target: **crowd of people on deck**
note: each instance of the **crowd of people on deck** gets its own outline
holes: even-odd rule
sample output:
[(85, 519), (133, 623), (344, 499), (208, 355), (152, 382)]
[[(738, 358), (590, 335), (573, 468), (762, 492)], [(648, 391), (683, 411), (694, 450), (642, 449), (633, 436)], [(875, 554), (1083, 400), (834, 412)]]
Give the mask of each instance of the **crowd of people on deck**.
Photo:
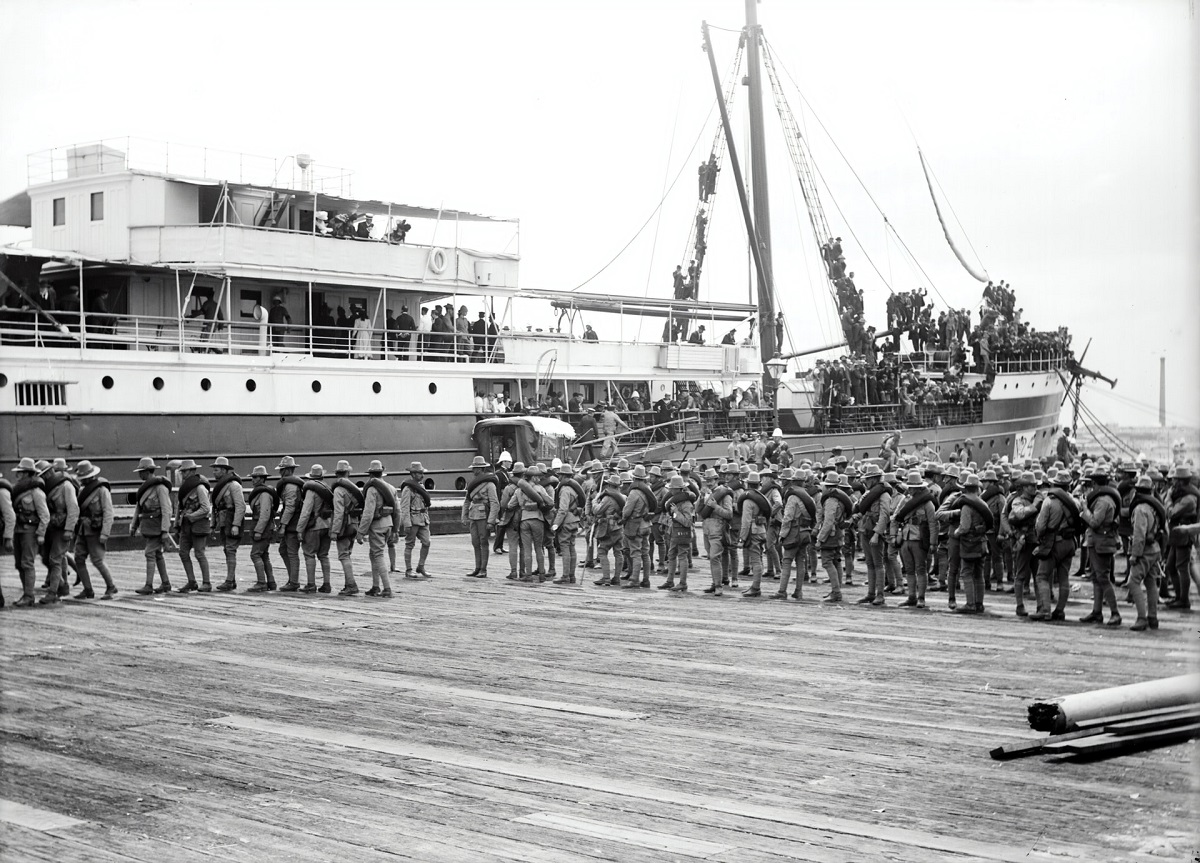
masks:
[(403, 217), (392, 222), (384, 237), (376, 238), (372, 236), (375, 227), (373, 214), (355, 212), (335, 213), (331, 216), (329, 211), (316, 211), (314, 231), (317, 235), (339, 239), (353, 239), (362, 240), (383, 239), (392, 244), (402, 244), (406, 242), (406, 237), (412, 226)]
[[(715, 597), (749, 579), (741, 597), (804, 601), (806, 584), (829, 586), (821, 602), (840, 605), (862, 562), (866, 581), (860, 605), (927, 609), (931, 593), (944, 592), (949, 611), (979, 615), (1010, 601), (1016, 617), (1033, 621), (1066, 621), (1074, 560), (1092, 585), (1091, 611), (1080, 622), (1120, 627), (1122, 600), (1136, 610), (1132, 631), (1157, 630), (1161, 609), (1188, 611), (1192, 582), (1200, 588), (1193, 552), (1200, 525), (1200, 488), (1189, 465), (1079, 457), (1070, 462), (992, 457), (978, 465), (969, 439), (944, 463), (926, 446), (910, 455), (895, 431), (884, 440), (878, 458), (852, 460), (835, 447), (827, 460), (794, 459), (779, 429), (769, 438), (731, 442), (728, 454), (713, 463), (633, 463), (620, 455), (578, 463), (524, 464), (502, 452), (495, 466), (476, 455), (458, 515), (470, 534), (475, 566), (466, 577), (487, 579), (491, 555), (506, 555), (507, 581), (576, 586), (584, 581), (576, 555), (582, 542), (585, 568), (600, 569), (596, 587), (650, 588), (653, 574), (666, 576), (657, 589), (683, 595), (694, 586)], [(402, 559), (405, 578), (419, 580), (443, 573), (430, 558), (430, 499), (421, 462), (410, 463), (407, 478), (395, 486), (378, 460), (357, 483), (349, 460), (339, 461), (332, 473), (316, 463), (301, 477), (295, 458), (283, 456), (272, 472), (257, 464), (244, 480), (224, 456), (212, 461), (210, 479), (193, 458), (168, 462), (166, 474), (147, 456), (134, 468), (141, 482), (129, 531), (144, 542), (145, 580), (137, 595), (223, 592), (318, 594), (333, 594), (330, 552), (335, 550), (344, 580), (338, 595), (391, 598), (390, 575)], [(15, 480), (0, 479), (0, 520), (22, 584), (17, 607), (50, 606), (69, 596), (72, 571), (80, 600), (96, 599), (89, 563), (105, 581), (104, 600), (120, 593), (104, 559), (115, 518), (110, 484), (93, 463), (23, 459), (15, 468)], [(351, 556), (356, 543), (368, 544), (373, 587), (361, 592)], [(215, 585), (206, 551), (210, 545), (223, 552), (226, 578)], [(178, 553), (185, 581), (173, 583), (166, 552)], [(250, 583), (240, 555), (246, 539), (255, 582)], [(37, 570), (39, 554), (47, 573), (38, 597)], [(271, 554), (275, 547), (283, 567), (277, 580)], [(1125, 570), (1116, 573), (1117, 555), (1125, 557)], [(701, 575), (701, 548), (709, 564)]]

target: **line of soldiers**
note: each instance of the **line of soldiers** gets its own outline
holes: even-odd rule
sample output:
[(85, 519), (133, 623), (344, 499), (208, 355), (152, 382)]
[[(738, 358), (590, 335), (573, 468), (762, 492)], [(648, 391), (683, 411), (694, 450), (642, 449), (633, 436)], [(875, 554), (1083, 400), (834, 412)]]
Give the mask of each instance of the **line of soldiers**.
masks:
[[(903, 594), (900, 607), (925, 608), (927, 591), (946, 591), (949, 608), (960, 614), (982, 614), (987, 591), (1014, 593), (1016, 616), (1032, 620), (1064, 620), (1072, 563), (1079, 546), (1093, 583), (1093, 609), (1082, 622), (1122, 624), (1115, 589), (1125, 583), (1137, 613), (1134, 631), (1157, 628), (1159, 598), (1180, 611), (1190, 609), (1190, 582), (1200, 583), (1191, 552), (1200, 524), (1200, 489), (1186, 464), (1161, 472), (1146, 465), (1086, 461), (1072, 470), (1058, 463), (1046, 470), (1019, 468), (998, 457), (980, 469), (900, 457), (896, 472), (849, 460), (837, 450), (829, 461), (776, 469), (772, 464), (725, 461), (707, 469), (692, 462), (631, 465), (626, 459), (525, 465), (502, 453), (495, 468), (476, 455), (461, 510), (476, 558), (469, 577), (485, 578), (491, 553), (508, 554), (509, 581), (577, 585), (576, 540), (584, 536), (586, 568), (600, 568), (599, 587), (649, 588), (653, 572), (667, 577), (657, 588), (685, 594), (698, 552), (695, 529), (698, 521), (712, 581), (702, 592), (718, 596), (750, 575), (744, 597), (762, 597), (762, 580), (779, 580), (771, 599), (803, 599), (803, 583), (816, 582), (818, 560), (830, 587), (823, 600), (840, 604), (861, 553), (868, 578), (862, 604), (884, 606), (888, 594)], [(389, 598), (400, 533), (405, 535), (405, 577), (423, 579), (430, 546), (428, 493), (419, 461), (399, 488), (387, 482), (381, 462), (372, 462), (362, 487), (350, 480), (350, 463), (341, 460), (329, 479), (320, 464), (298, 478), (296, 460), (286, 455), (275, 468), (281, 478), (271, 487), (265, 466), (254, 467), (248, 494), (226, 458), (215, 459), (211, 483), (191, 458), (173, 465), (183, 479), (176, 488), (149, 457), (135, 469), (142, 481), (130, 530), (145, 538), (146, 582), (137, 594), (171, 591), (164, 551), (177, 550), (188, 579), (178, 592), (213, 591), (205, 548), (212, 543), (225, 552), (226, 577), (215, 590), (234, 591), (241, 531), (250, 529), (256, 582), (248, 592), (276, 590), (269, 546), (276, 542), (288, 577), (280, 592), (331, 593), (329, 552), (334, 545), (344, 573), (343, 597), (359, 594), (350, 558), (354, 543), (369, 543), (373, 585), (366, 595)], [(62, 458), (51, 463), (22, 459), (15, 486), (0, 478), (0, 512), (22, 578), (21, 606), (34, 604), (35, 554), (42, 548), (49, 573), (40, 603), (51, 604), (65, 593), (71, 541), (82, 598), (93, 598), (88, 561), (103, 575), (108, 599), (118, 592), (103, 560), (113, 516), (111, 493), (98, 468), (84, 460), (71, 472)], [(1129, 566), (1120, 585), (1115, 581), (1114, 558), (1124, 545)], [(306, 563), (307, 584), (299, 581), (300, 552)], [(1032, 586), (1037, 608), (1025, 610)]]

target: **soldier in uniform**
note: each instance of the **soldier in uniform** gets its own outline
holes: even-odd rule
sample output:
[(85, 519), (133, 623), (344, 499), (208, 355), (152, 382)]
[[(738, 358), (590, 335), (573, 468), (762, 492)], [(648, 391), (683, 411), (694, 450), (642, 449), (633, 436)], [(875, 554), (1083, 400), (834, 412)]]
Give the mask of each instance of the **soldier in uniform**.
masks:
[(545, 528), (543, 532), (543, 546), (547, 559), (546, 580), (553, 580), (557, 578), (556, 567), (556, 544), (553, 533), (550, 529), (556, 515), (554, 507), (558, 482), (557, 471), (562, 465), (561, 461), (556, 458), (549, 471), (543, 463), (538, 463), (539, 470), (537, 480), (551, 504), (542, 510), (545, 517)]
[[(620, 522), (620, 515), (625, 502), (620, 492), (621, 481), (619, 476), (611, 472), (603, 479), (603, 487), (592, 505), (592, 514), (597, 552), (602, 577), (594, 582), (597, 586), (618, 586), (620, 582), (620, 570), (622, 563), (619, 543), (623, 532)], [(611, 568), (609, 562), (609, 551), (613, 551), (613, 562)]]
[(821, 562), (828, 576), (831, 586), (830, 593), (824, 598), (836, 604), (842, 601), (842, 568), (843, 525), (849, 518), (849, 499), (843, 492), (839, 497), (838, 488), (840, 477), (836, 472), (829, 472), (822, 481), (823, 491), (819, 505), (820, 521), (816, 540), (820, 550)]
[(721, 581), (724, 586), (728, 580), (728, 585), (735, 589), (739, 588), (739, 546), (737, 540), (737, 533), (740, 526), (736, 514), (738, 510), (738, 502), (744, 491), (741, 468), (737, 462), (730, 462), (725, 467), (726, 485), (730, 492), (729, 505), (731, 509), (731, 515), (728, 521), (726, 536), (723, 544), (725, 556), (723, 562), (724, 577)]
[(251, 472), (252, 487), (247, 504), (251, 520), (252, 542), (250, 557), (256, 573), (256, 583), (246, 591), (252, 593), (272, 591), (277, 587), (275, 580), (269, 552), (274, 536), (274, 519), (278, 502), (278, 495), (275, 489), (268, 485), (266, 480), (269, 475), (265, 465), (256, 465)]
[[(142, 481), (136, 496), (136, 504), (130, 527), (130, 536), (140, 533), (145, 538), (146, 578), (144, 586), (134, 591), (140, 595), (170, 593), (171, 587), (164, 556), (164, 537), (169, 538), (173, 517), (170, 480), (156, 474), (157, 466), (151, 457), (142, 457), (135, 472)], [(156, 569), (160, 579), (160, 585), (155, 589), (154, 580)]]
[[(1038, 545), (1034, 555), (1039, 559), (1036, 577), (1037, 611), (1027, 617), (1030, 621), (1065, 620), (1065, 609), (1069, 596), (1069, 576), (1075, 548), (1075, 530), (1069, 497), (1066, 492), (1073, 482), (1068, 471), (1059, 471), (1054, 477), (1051, 488), (1042, 504), (1035, 523), (1035, 532)], [(1058, 591), (1057, 602), (1054, 609), (1050, 608), (1052, 583), (1057, 584)]]
[(300, 535), (297, 526), (303, 502), (303, 481), (294, 475), (298, 465), (292, 456), (283, 456), (276, 468), (281, 477), (275, 488), (280, 514), (278, 522), (279, 551), (287, 573), (287, 582), (279, 592), (295, 592), (299, 590)]
[(672, 477), (668, 486), (669, 494), (664, 501), (669, 520), (667, 528), (668, 556), (667, 583), (671, 591), (681, 593), (687, 591), (687, 577), (691, 550), (692, 528), (695, 511), (692, 493), (685, 478), (678, 474)]
[(486, 578), (490, 551), (489, 532), (495, 528), (499, 514), (499, 496), (497, 491), (498, 481), (496, 475), (489, 472), (490, 465), (481, 455), (475, 455), (471, 464), (473, 479), (466, 489), (461, 516), (462, 523), (468, 526), (476, 564), (467, 577)]
[(585, 542), (585, 560), (583, 564), (583, 568), (596, 568), (598, 565), (596, 553), (596, 545), (592, 507), (597, 495), (602, 491), (602, 486), (604, 469), (598, 460), (594, 460), (586, 465), (586, 476), (582, 483), (584, 494), (584, 506), (580, 530), (584, 534)]
[(66, 574), (65, 560), (70, 542), (75, 533), (79, 512), (77, 498), (77, 489), (72, 478), (68, 474), (67, 462), (62, 458), (56, 458), (53, 463), (43, 470), (42, 475), (50, 518), (50, 523), (46, 533), (46, 549), (48, 561), (48, 576), (47, 593), (38, 601), (43, 604), (51, 604), (57, 602), (60, 596), (69, 595), (69, 585)]
[[(211, 529), (212, 506), (210, 492), (207, 480), (199, 474), (199, 465), (192, 459), (185, 459), (180, 466), (180, 472), (184, 477), (179, 490), (179, 508), (176, 517), (175, 529), (178, 536), (178, 550), (187, 578), (186, 584), (177, 590), (181, 593), (212, 591), (209, 566), (206, 554), (206, 545)], [(201, 572), (202, 584), (197, 585), (191, 556), (193, 552)]]
[(1175, 591), (1175, 598), (1166, 604), (1170, 609), (1190, 610), (1190, 595), (1191, 582), (1197, 577), (1191, 558), (1193, 535), (1186, 529), (1200, 520), (1200, 494), (1193, 482), (1191, 469), (1185, 465), (1179, 465), (1174, 468), (1168, 500), (1168, 513), (1169, 527), (1165, 566), (1166, 577)]
[(956, 609), (956, 613), (977, 614), (984, 612), (985, 583), (983, 569), (986, 550), (986, 537), (992, 526), (990, 510), (980, 497), (981, 483), (977, 475), (967, 472), (962, 479), (962, 492), (958, 500), (959, 512), (956, 526), (953, 533), (959, 544), (960, 570), (966, 601), (962, 609)]
[(960, 471), (957, 465), (949, 464), (944, 471), (943, 477), (945, 481), (941, 490), (937, 512), (937, 525), (938, 538), (937, 561), (940, 591), (943, 579), (948, 595), (948, 607), (953, 610), (958, 606), (956, 600), (961, 564), (958, 539), (955, 535), (954, 527), (959, 519), (957, 511), (961, 491), (958, 483)]
[(1131, 561), (1130, 590), (1137, 613), (1137, 621), (1129, 628), (1134, 631), (1158, 628), (1157, 606), (1158, 600), (1157, 584), (1161, 549), (1159, 541), (1166, 528), (1164, 520), (1165, 509), (1153, 494), (1153, 482), (1147, 474), (1136, 478), (1131, 505), (1132, 530), (1129, 555)]
[[(307, 581), (301, 592), (310, 594), (316, 592), (331, 593), (331, 567), (329, 552), (331, 543), (330, 528), (333, 511), (333, 492), (324, 481), (325, 473), (322, 465), (314, 464), (305, 476), (303, 501), (297, 523), (297, 532), (303, 538), (301, 546), (305, 561)], [(316, 568), (319, 560), (322, 572), (322, 583), (319, 589), (316, 583)]]
[(855, 505), (855, 513), (858, 517), (858, 542), (866, 555), (867, 593), (857, 603), (885, 606), (885, 581), (886, 575), (883, 550), (889, 531), (889, 513), (891, 506), (890, 488), (883, 480), (883, 473), (877, 464), (867, 464), (863, 472), (863, 480), (866, 492)]
[[(394, 595), (390, 585), (388, 570), (384, 563), (388, 539), (395, 534), (394, 518), (398, 504), (392, 487), (383, 481), (384, 469), (381, 461), (373, 460), (368, 469), (369, 478), (364, 486), (362, 511), (357, 530), (357, 542), (362, 543), (365, 539), (368, 543), (373, 579), (372, 592), (380, 598), (390, 598)], [(352, 595), (359, 591), (352, 581), (339, 595)]]
[(244, 491), (240, 479), (230, 465), (228, 458), (220, 455), (212, 465), (216, 480), (212, 494), (212, 502), (214, 517), (214, 540), (223, 547), (226, 563), (227, 577), (216, 589), (223, 592), (236, 590), (237, 557), (246, 510)]
[(784, 504), (782, 490), (777, 482), (775, 470), (769, 462), (759, 472), (761, 485), (760, 490), (770, 506), (770, 512), (767, 517), (764, 551), (766, 570), (765, 577), (771, 580), (777, 579), (782, 570), (781, 553), (779, 545), (779, 530)]
[(738, 546), (743, 549), (745, 566), (752, 576), (751, 586), (742, 593), (742, 597), (751, 598), (761, 596), (761, 581), (763, 573), (763, 554), (767, 533), (767, 522), (770, 516), (770, 505), (760, 491), (761, 481), (758, 472), (750, 471), (746, 477), (746, 490), (739, 502), (740, 513), (735, 509), (735, 518), (738, 522)]
[(982, 500), (987, 505), (992, 516), (992, 527), (987, 536), (987, 552), (984, 559), (983, 568), (986, 589), (991, 589), (994, 581), (996, 591), (1003, 591), (1005, 578), (1005, 556), (999, 534), (1002, 524), (1001, 514), (1005, 501), (1005, 496), (998, 473), (993, 469), (987, 468), (979, 475), (983, 485)]
[(1008, 535), (1012, 541), (1014, 566), (1014, 590), (1016, 605), (1015, 612), (1018, 617), (1028, 617), (1024, 601), (1033, 579), (1036, 563), (1033, 555), (1037, 542), (1035, 527), (1043, 496), (1038, 494), (1035, 476), (1031, 471), (1023, 471), (1014, 482), (1014, 490), (1010, 495), (1002, 512), (1001, 536)]
[(89, 558), (104, 580), (106, 589), (102, 599), (110, 599), (118, 593), (111, 574), (105, 562), (106, 546), (112, 528), (114, 513), (109, 483), (100, 476), (101, 469), (85, 460), (78, 463), (75, 474), (82, 484), (78, 499), (78, 520), (76, 528), (74, 555), (76, 572), (82, 584), (82, 589), (75, 599), (89, 599), (95, 597), (87, 564)]
[[(513, 461), (509, 451), (503, 450), (497, 460), (496, 477), (496, 488), (498, 499), (502, 498), (505, 490), (512, 482), (511, 477), (513, 469)], [(496, 554), (507, 553), (504, 548), (505, 532), (506, 525), (503, 520), (503, 510), (501, 507), (501, 514), (497, 523), (492, 551)]]
[[(12, 553), (16, 522), (16, 515), (12, 505), (12, 483), (3, 478), (2, 472), (0, 472), (0, 544), (4, 553)], [(0, 608), (5, 607), (4, 591), (0, 590)]]
[(551, 529), (562, 560), (562, 575), (552, 583), (557, 584), (576, 584), (577, 557), (575, 544), (580, 528), (585, 499), (585, 493), (583, 488), (574, 477), (574, 471), (570, 465), (564, 464), (559, 469), (559, 481), (555, 498), (555, 514)]
[(520, 534), (520, 525), (521, 509), (516, 496), (519, 482), (524, 480), (526, 468), (523, 462), (517, 462), (512, 468), (509, 482), (501, 492), (500, 503), (500, 516), (497, 523), (497, 532), (504, 532), (508, 547), (510, 572), (506, 577), (507, 581), (519, 579), (523, 569)]
[(356, 582), (351, 556), (356, 539), (360, 534), (360, 519), (364, 506), (364, 493), (348, 478), (352, 468), (347, 460), (339, 460), (335, 468), (335, 478), (332, 491), (333, 507), (330, 528), (330, 536), (336, 547), (337, 557), (343, 571), (344, 585), (338, 596), (354, 596), (359, 592)]
[(791, 577), (793, 564), (797, 564), (795, 589), (791, 595), (796, 600), (802, 600), (802, 587), (804, 580), (804, 559), (811, 541), (811, 534), (816, 513), (816, 503), (802, 486), (802, 474), (786, 467), (779, 476), (784, 486), (784, 504), (779, 526), (779, 535), (782, 548), (782, 556), (779, 588), (772, 598), (785, 600), (788, 596), (787, 588)]
[(907, 598), (900, 606), (925, 608), (925, 597), (928, 579), (927, 558), (930, 549), (935, 520), (934, 497), (920, 471), (910, 470), (907, 476), (905, 498), (894, 511), (891, 521), (891, 533), (895, 544), (900, 545), (901, 563), (907, 583)]
[[(424, 468), (418, 460), (410, 464), (409, 472), (410, 478), (402, 484), (397, 504), (399, 514), (400, 528), (405, 531), (405, 548), (404, 553), (406, 578), (429, 578), (425, 566), (430, 547), (429, 514), (430, 497), (423, 486)], [(418, 541), (421, 546), (417, 566), (414, 574), (412, 563), (413, 550)]]
[(14, 605), (18, 607), (29, 607), (35, 604), (34, 592), (36, 579), (35, 563), (39, 549), (45, 542), (50, 522), (50, 514), (42, 481), (33, 458), (22, 458), (16, 469), (17, 479), (11, 491), (11, 500), (15, 518), (13, 541), (15, 563), (22, 582), (22, 596)]
[(646, 483), (648, 475), (644, 465), (635, 465), (630, 475), (630, 487), (622, 513), (623, 531), (630, 557), (630, 576), (625, 588), (649, 588), (652, 568), (650, 544), (651, 522), (656, 504), (654, 496)]
[[(545, 537), (546, 517), (543, 511), (552, 505), (551, 498), (539, 481), (544, 472), (540, 464), (533, 464), (525, 472), (524, 477), (517, 480), (517, 489), (514, 500), (520, 513), (520, 542), (523, 559), (520, 582), (539, 583), (546, 580), (545, 567)], [(530, 570), (536, 559), (536, 570)]]
[[(665, 502), (669, 494), (669, 481), (675, 474), (673, 463), (668, 460), (661, 465), (652, 465), (647, 471), (649, 487), (655, 496), (656, 510), (651, 521), (651, 555), (653, 563), (657, 549), (657, 563), (654, 571), (659, 574), (666, 574), (668, 570), (669, 526), (670, 519), (665, 508)], [(658, 587), (665, 590), (671, 586), (668, 582)]]
[(722, 589), (725, 578), (725, 564), (726, 560), (725, 545), (730, 523), (733, 517), (733, 492), (725, 485), (716, 469), (710, 468), (704, 473), (704, 487), (701, 493), (699, 511), (702, 521), (702, 527), (710, 568), (711, 584), (703, 593), (719, 596), (723, 595)]
[(1094, 468), (1091, 474), (1093, 487), (1084, 500), (1080, 514), (1087, 527), (1084, 542), (1085, 554), (1089, 555), (1093, 589), (1093, 611), (1080, 621), (1086, 623), (1103, 623), (1102, 609), (1106, 603), (1110, 611), (1109, 626), (1120, 626), (1121, 620), (1113, 581), (1115, 553), (1121, 548), (1118, 530), (1121, 502), (1119, 493), (1110, 485), (1107, 464), (1101, 463)]

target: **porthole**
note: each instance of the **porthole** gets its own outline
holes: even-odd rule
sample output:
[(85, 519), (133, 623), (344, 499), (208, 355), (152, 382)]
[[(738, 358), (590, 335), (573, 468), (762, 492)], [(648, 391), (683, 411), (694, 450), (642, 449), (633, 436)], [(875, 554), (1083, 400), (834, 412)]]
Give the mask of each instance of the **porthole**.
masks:
[(379, 394), (381, 391), (381, 384), (377, 381), (372, 383), (372, 390), (375, 394)]
[(432, 478), (426, 478), (423, 483), (425, 489), (429, 490), (433, 490), (435, 487), (435, 480)]
[(0, 372), (0, 387), (6, 386), (8, 382), (8, 379), (6, 375)]
[(1005, 439), (1005, 444), (1007, 445), (1011, 444), (1011, 437), (1009, 437)]
[(322, 386), (320, 380), (313, 380), (311, 384), (311, 388), (313, 393), (317, 393), (321, 392)]
[(428, 390), (430, 394), (436, 394), (438, 388), (436, 383), (432, 382), (428, 384)]
[(253, 393), (256, 389), (257, 385), (255, 379), (247, 379), (245, 384), (246, 390)]
[(104, 376), (101, 381), (103, 389), (111, 389), (114, 385), (114, 379), (110, 376)]
[(1019, 382), (1014, 384), (1014, 389), (1019, 387), (1020, 386)]
[(465, 490), (466, 486), (466, 482), (465, 478), (461, 476), (455, 479), (455, 489), (459, 491)]
[(154, 389), (160, 391), (162, 390), (165, 384), (164, 380), (160, 377), (155, 377), (152, 382)]
[(993, 439), (989, 441), (989, 448), (993, 448), (995, 445), (995, 440)]
[(1006, 389), (1008, 388), (1008, 384), (1006, 382), (1003, 386), (1004, 389)]
[(207, 378), (203, 378), (200, 382), (200, 386), (202, 390), (206, 392), (210, 390), (212, 385), (211, 380)]

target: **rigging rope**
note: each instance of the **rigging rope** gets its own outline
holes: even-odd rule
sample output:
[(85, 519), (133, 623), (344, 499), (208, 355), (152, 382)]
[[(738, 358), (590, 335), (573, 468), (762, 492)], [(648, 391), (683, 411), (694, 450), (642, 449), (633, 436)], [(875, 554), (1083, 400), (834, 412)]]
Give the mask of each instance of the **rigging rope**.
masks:
[(971, 242), (969, 235), (953, 207), (952, 203), (940, 183), (940, 180), (928, 160), (925, 161), (926, 166), (935, 183), (961, 232), (963, 237), (966, 241), (981, 269), (986, 273), (986, 267), (983, 263), (981, 257)]
[(981, 282), (989, 282), (986, 272), (980, 273), (967, 261), (956, 245), (947, 226), (943, 216), (934, 191), (933, 184), (924, 156), (918, 146), (918, 154), (937, 217), (949, 246), (960, 263), (972, 277)]

